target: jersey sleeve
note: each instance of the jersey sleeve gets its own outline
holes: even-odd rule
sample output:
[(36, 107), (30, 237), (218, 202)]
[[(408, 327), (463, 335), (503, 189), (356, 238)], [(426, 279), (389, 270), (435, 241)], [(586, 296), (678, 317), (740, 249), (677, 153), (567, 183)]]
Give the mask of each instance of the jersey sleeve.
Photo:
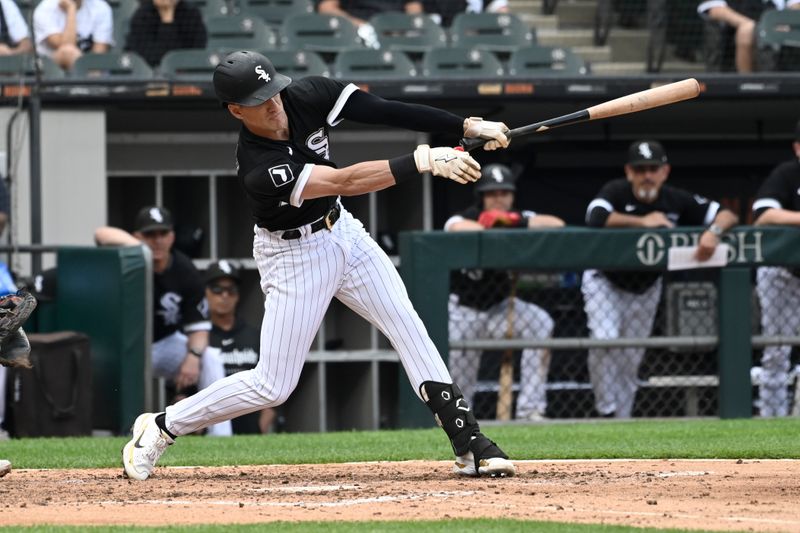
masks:
[(682, 225), (698, 225), (707, 226), (711, 224), (715, 218), (721, 207), (719, 203), (704, 197), (698, 194), (694, 194), (687, 191), (678, 189), (678, 197), (680, 204), (680, 211), (679, 220)]
[(586, 225), (590, 227), (604, 227), (609, 216), (615, 209), (615, 204), (619, 203), (621, 195), (621, 189), (619, 180), (614, 180), (605, 184), (587, 207), (585, 218)]
[(302, 163), (292, 160), (288, 153), (284, 156), (275, 151), (270, 151), (263, 160), (244, 176), (243, 183), (246, 190), (255, 198), (270, 199), (287, 203), (298, 208), (302, 203), (301, 195), (315, 165), (308, 163)]
[(360, 89), (354, 84), (345, 84), (341, 82), (318, 76), (312, 76), (302, 80), (307, 85), (306, 92), (303, 96), (303, 104), (323, 117), (329, 126), (335, 126), (342, 121), (341, 112), (351, 95)]
[(789, 194), (790, 190), (789, 184), (785, 182), (784, 174), (780, 166), (773, 170), (767, 178), (758, 189), (752, 208), (755, 221), (766, 211), (771, 208), (782, 209), (786, 209), (790, 202)]

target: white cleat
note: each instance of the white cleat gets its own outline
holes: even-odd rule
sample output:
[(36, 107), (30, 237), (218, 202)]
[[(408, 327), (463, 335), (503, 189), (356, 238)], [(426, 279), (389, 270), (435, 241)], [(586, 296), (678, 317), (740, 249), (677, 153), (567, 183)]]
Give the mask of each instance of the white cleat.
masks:
[(7, 460), (0, 460), (0, 477), (4, 477), (6, 475), (11, 471), (12, 467), (11, 462)]
[(516, 473), (516, 469), (513, 463), (509, 460), (501, 457), (497, 457), (481, 459), (476, 470), (476, 464), (473, 453), (470, 450), (467, 454), (457, 457), (453, 468), (453, 472), (460, 475), (475, 477), (481, 476), (498, 477), (513, 477)]
[(132, 430), (132, 438), (124, 447), (122, 453), (122, 460), (125, 473), (129, 478), (140, 480), (146, 480), (154, 468), (156, 463), (169, 445), (175, 441), (162, 431), (156, 423), (155, 419), (160, 413), (145, 413), (138, 416), (134, 423)]

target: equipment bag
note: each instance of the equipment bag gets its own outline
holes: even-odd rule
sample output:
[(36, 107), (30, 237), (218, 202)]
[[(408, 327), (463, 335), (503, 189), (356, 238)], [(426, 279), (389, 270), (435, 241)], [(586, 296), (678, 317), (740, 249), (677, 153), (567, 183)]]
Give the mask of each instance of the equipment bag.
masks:
[(66, 436), (90, 435), (92, 430), (92, 374), (89, 337), (81, 333), (69, 331), (30, 335), (32, 369), (9, 369), (9, 387), (11, 391), (11, 417), (13, 421), (13, 434), (17, 437)]

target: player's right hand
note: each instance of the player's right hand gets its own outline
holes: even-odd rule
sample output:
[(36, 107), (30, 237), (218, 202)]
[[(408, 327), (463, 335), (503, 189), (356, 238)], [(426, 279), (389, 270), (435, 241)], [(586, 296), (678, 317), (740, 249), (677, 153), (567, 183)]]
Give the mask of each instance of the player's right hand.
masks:
[(428, 144), (418, 145), (413, 155), (419, 173), (430, 172), (434, 175), (451, 179), (459, 183), (464, 184), (477, 181), (481, 176), (479, 163), (470, 156), (468, 152), (462, 151), (449, 147), (441, 147), (431, 148)]
[(642, 216), (642, 222), (644, 227), (654, 228), (659, 227), (664, 227), (671, 228), (676, 226), (672, 221), (668, 219), (664, 213), (659, 211), (655, 211)]

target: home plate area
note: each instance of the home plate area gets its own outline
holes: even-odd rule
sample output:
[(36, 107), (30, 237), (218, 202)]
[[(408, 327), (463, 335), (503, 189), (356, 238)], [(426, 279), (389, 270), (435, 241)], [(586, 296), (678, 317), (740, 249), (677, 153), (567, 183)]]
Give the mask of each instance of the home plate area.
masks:
[(1, 481), (0, 525), (98, 525), (102, 524), (159, 525), (252, 523), (279, 521), (432, 520), (479, 517), (715, 530), (800, 531), (800, 460), (578, 460), (572, 461), (517, 461), (518, 475), (512, 478), (462, 478), (451, 473), (451, 463), (418, 461), (333, 464), (208, 467), (157, 467), (152, 478), (142, 483), (124, 478), (120, 469), (42, 470), (14, 470)]

